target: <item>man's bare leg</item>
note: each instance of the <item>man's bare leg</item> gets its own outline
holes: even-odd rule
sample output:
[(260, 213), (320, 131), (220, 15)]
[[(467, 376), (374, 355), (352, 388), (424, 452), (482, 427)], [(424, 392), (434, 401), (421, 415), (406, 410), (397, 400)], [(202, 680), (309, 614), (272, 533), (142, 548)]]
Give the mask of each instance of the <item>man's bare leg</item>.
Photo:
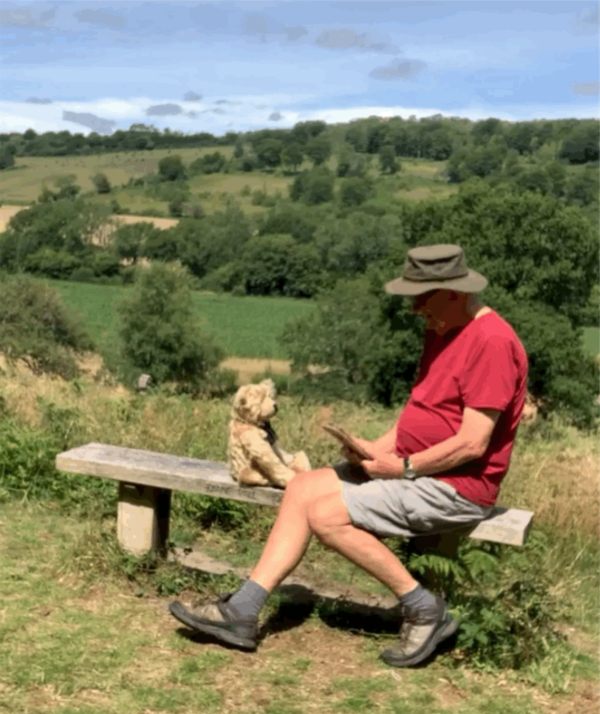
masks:
[(316, 533), (323, 542), (368, 572), (400, 596), (415, 588), (417, 583), (398, 559), (379, 539), (367, 532), (352, 525), (346, 508), (341, 496), (341, 484), (334, 470), (327, 468), (316, 471), (299, 474), (288, 485), (276, 520), (259, 561), (249, 577), (270, 592), (298, 565), (308, 546), (312, 533)]
[(271, 530), (261, 556), (249, 578), (271, 592), (298, 564), (306, 551), (312, 534), (308, 520), (308, 509), (314, 501), (334, 493), (340, 489), (339, 480), (332, 468), (324, 468), (297, 474), (287, 486), (274, 524)]

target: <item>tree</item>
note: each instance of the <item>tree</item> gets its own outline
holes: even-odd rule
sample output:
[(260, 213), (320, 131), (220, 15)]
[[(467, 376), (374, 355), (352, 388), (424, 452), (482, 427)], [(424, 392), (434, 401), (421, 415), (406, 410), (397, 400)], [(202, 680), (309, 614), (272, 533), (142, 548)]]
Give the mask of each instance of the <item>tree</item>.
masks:
[(251, 229), (247, 219), (239, 208), (230, 205), (225, 211), (216, 213), (199, 220), (182, 220), (176, 228), (171, 229), (171, 240), (175, 240), (177, 247), (177, 255), (184, 265), (197, 277), (202, 277), (225, 264), (233, 261), (238, 258), (251, 234)]
[(340, 192), (341, 204), (347, 207), (357, 206), (363, 203), (373, 194), (373, 184), (368, 178), (360, 177), (351, 177), (344, 180)]
[(192, 174), (209, 174), (221, 172), (226, 164), (226, 158), (221, 152), (217, 151), (205, 154), (192, 162), (189, 167)]
[(96, 173), (91, 179), (93, 183), (98, 194), (105, 194), (110, 193), (111, 189), (111, 185), (108, 179), (104, 173)]
[(272, 169), (280, 165), (283, 148), (283, 143), (280, 139), (266, 138), (257, 142), (254, 146), (255, 154), (260, 166)]
[(88, 247), (97, 237), (102, 226), (108, 219), (109, 208), (92, 204), (80, 198), (69, 199), (62, 198), (48, 203), (36, 203), (29, 208), (18, 213), (10, 220), (6, 232), (0, 236), (0, 266), (10, 270), (24, 269), (27, 256), (35, 253), (42, 248), (49, 248), (56, 251), (64, 251), (73, 256), (87, 252)]
[(289, 142), (284, 146), (281, 156), (282, 163), (286, 166), (290, 167), (292, 171), (296, 171), (301, 164), (304, 156), (302, 145), (297, 142)]
[(79, 323), (66, 309), (56, 290), (43, 283), (26, 276), (0, 276), (0, 288), (3, 298), (0, 302), (0, 350), (9, 361), (23, 359), (34, 372), (48, 372), (68, 379), (77, 375), (78, 369), (74, 358), (76, 354), (91, 348), (92, 344)]
[(50, 189), (45, 185), (38, 199), (41, 202), (46, 202), (59, 201), (63, 199), (74, 199), (81, 193), (81, 187), (76, 183), (74, 175), (66, 175), (55, 179), (53, 183), (55, 190)]
[(161, 180), (166, 181), (175, 181), (183, 179), (186, 177), (185, 167), (184, 166), (181, 157), (177, 155), (170, 156), (166, 156), (159, 161), (158, 168), (158, 173)]
[(584, 122), (575, 126), (570, 133), (564, 140), (560, 150), (560, 157), (566, 159), (572, 164), (580, 164), (599, 160), (599, 125), (595, 120), (593, 122)]
[(189, 277), (185, 269), (172, 265), (155, 263), (141, 274), (127, 298), (120, 304), (121, 327), (120, 331), (122, 356), (132, 372), (136, 370), (151, 374), (156, 383), (175, 381), (186, 388), (195, 390), (219, 364), (223, 353), (207, 335), (203, 334), (193, 308)]
[(15, 162), (14, 156), (12, 152), (6, 147), (0, 151), (0, 171), (14, 166)]
[[(463, 246), (469, 259), (489, 280), (491, 284), (502, 288), (519, 299), (542, 303), (567, 316), (575, 327), (581, 325), (581, 309), (588, 301), (592, 287), (597, 281), (598, 246), (593, 226), (581, 211), (571, 206), (566, 206), (552, 197), (504, 185), (492, 187), (480, 180), (463, 184), (458, 195), (441, 207), (442, 221), (424, 233), (420, 241), (428, 243), (457, 243)], [(432, 205), (424, 203), (415, 208), (417, 212), (429, 213)]]
[(241, 259), (244, 271), (244, 286), (247, 294), (272, 295), (285, 295), (293, 297), (311, 297), (319, 287), (321, 278), (317, 251), (313, 246), (299, 245), (288, 235), (266, 235), (251, 238), (245, 245)]
[(392, 174), (396, 173), (398, 169), (398, 165), (396, 161), (396, 156), (394, 148), (391, 143), (386, 143), (379, 149), (379, 156), (380, 166), (382, 173), (387, 173)]
[(235, 143), (234, 148), (233, 155), (235, 159), (241, 159), (244, 155), (244, 146), (243, 142), (241, 138), (238, 138)]
[(309, 211), (303, 206), (293, 203), (280, 201), (265, 215), (260, 230), (260, 234), (289, 234), (299, 242), (307, 243), (311, 241), (321, 220), (320, 211)]
[(330, 290), (321, 294), (317, 301), (317, 309), (308, 316), (292, 322), (286, 326), (282, 340), (288, 354), (292, 359), (294, 371), (305, 372), (309, 364), (318, 364), (329, 368), (321, 374), (307, 378), (312, 391), (321, 398), (333, 398), (373, 399), (388, 405), (398, 403), (406, 398), (414, 380), (417, 360), (421, 350), (420, 328), (417, 320), (405, 308), (397, 313), (389, 311), (389, 300), (381, 288), (381, 283), (363, 277), (355, 280), (340, 280)]
[(152, 223), (146, 222), (140, 222), (140, 223), (120, 225), (114, 233), (113, 238), (113, 246), (116, 253), (120, 259), (128, 260), (135, 264), (142, 253), (147, 242), (158, 229)]
[(306, 145), (305, 152), (308, 157), (312, 160), (315, 167), (322, 165), (330, 157), (332, 148), (331, 141), (326, 136), (321, 134), (309, 140)]
[(298, 142), (302, 145), (306, 144), (310, 139), (315, 137), (322, 133), (326, 130), (327, 125), (324, 121), (318, 120), (313, 120), (311, 121), (299, 122), (292, 128), (291, 135), (293, 140)]
[(309, 204), (317, 204), (326, 202), (332, 200), (333, 196), (334, 178), (333, 174), (325, 167), (320, 167), (310, 171), (306, 171), (297, 176), (290, 188), (290, 195), (293, 200), (297, 200), (301, 199)]
[(367, 167), (367, 161), (365, 156), (358, 153), (348, 144), (343, 144), (337, 156), (337, 165), (336, 172), (338, 177), (361, 177), (365, 175)]
[(364, 273), (369, 265), (381, 262), (391, 262), (394, 253), (401, 255), (403, 260), (406, 244), (405, 240), (410, 228), (401, 217), (388, 215), (375, 216), (359, 211), (355, 211), (343, 217), (329, 216), (321, 220), (315, 234), (315, 244), (319, 252), (319, 264), (334, 277), (352, 277)]
[(591, 205), (598, 200), (599, 190), (599, 180), (598, 173), (596, 168), (586, 168), (585, 170), (569, 176), (566, 185), (565, 193), (568, 200), (576, 205), (585, 206)]

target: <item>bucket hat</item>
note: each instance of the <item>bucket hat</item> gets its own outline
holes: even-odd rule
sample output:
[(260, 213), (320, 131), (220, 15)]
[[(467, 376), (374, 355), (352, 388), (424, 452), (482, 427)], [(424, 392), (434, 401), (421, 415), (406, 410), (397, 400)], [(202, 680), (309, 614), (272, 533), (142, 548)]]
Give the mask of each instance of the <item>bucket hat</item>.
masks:
[(488, 283), (487, 279), (479, 273), (467, 267), (464, 251), (460, 246), (452, 244), (438, 244), (436, 245), (416, 247), (408, 251), (402, 276), (394, 279), (385, 284), (385, 289), (387, 293), (408, 296), (417, 296), (432, 290), (441, 289), (453, 290), (466, 293), (477, 293), (484, 289)]

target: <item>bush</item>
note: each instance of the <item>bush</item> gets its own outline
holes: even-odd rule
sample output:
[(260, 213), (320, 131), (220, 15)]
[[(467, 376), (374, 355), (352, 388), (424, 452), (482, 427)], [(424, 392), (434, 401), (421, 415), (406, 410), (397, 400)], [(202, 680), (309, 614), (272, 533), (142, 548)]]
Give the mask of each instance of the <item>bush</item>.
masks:
[(130, 294), (120, 305), (122, 354), (131, 374), (135, 371), (150, 373), (155, 382), (174, 381), (185, 389), (198, 390), (223, 357), (222, 352), (202, 331), (193, 310), (189, 276), (185, 270), (174, 265), (155, 263), (141, 274)]
[(289, 236), (266, 235), (253, 237), (246, 243), (241, 258), (245, 289), (248, 294), (269, 295), (285, 295), (293, 297), (310, 297), (316, 292), (320, 284), (321, 276), (318, 253), (313, 246), (298, 244)]
[(67, 311), (55, 290), (26, 276), (0, 276), (0, 287), (3, 299), (0, 303), (0, 349), (10, 361), (22, 359), (36, 372), (49, 372), (68, 378), (75, 376), (78, 371), (74, 357), (76, 352), (91, 348), (91, 343), (79, 324)]
[(64, 252), (73, 258), (86, 252), (95, 235), (108, 218), (109, 208), (92, 205), (80, 198), (72, 199), (63, 198), (46, 203), (38, 203), (16, 214), (10, 221), (6, 232), (0, 236), (0, 266), (10, 270), (24, 269), (28, 257), (43, 249)]
[(217, 173), (222, 171), (226, 163), (226, 158), (221, 152), (218, 151), (206, 154), (194, 160), (190, 165), (189, 169), (191, 174), (206, 174)]
[(83, 511), (87, 516), (91, 511), (113, 516), (115, 507), (115, 492), (113, 484), (103, 479), (83, 479), (79, 476), (57, 472), (54, 465), (56, 454), (82, 441), (79, 432), (79, 415), (75, 410), (60, 408), (51, 403), (41, 403), (41, 428), (34, 428), (20, 423), (8, 414), (1, 415), (0, 422), (0, 500), (14, 498), (33, 500), (41, 499), (58, 501), (70, 508)]
[(91, 178), (91, 179), (98, 194), (106, 194), (111, 192), (111, 186), (110, 182), (104, 173), (98, 173)]
[(296, 177), (290, 188), (290, 195), (293, 200), (302, 200), (306, 203), (313, 205), (330, 201), (333, 199), (334, 179), (333, 175), (326, 167), (319, 167), (309, 171), (303, 172)]
[(533, 534), (523, 549), (503, 549), (495, 544), (475, 544), (471, 541), (462, 542), (457, 559), (450, 559), (435, 552), (415, 553), (412, 544), (401, 545), (402, 555), (410, 570), (436, 589), (445, 593), (451, 607), (457, 610), (461, 620), (456, 657), (467, 657), (473, 665), (486, 668), (506, 668), (521, 669), (540, 661), (564, 640), (557, 628), (561, 612), (558, 600), (552, 593), (552, 581), (545, 568), (548, 558), (548, 543), (543, 534)]
[(161, 180), (166, 181), (175, 181), (186, 178), (186, 174), (184, 166), (180, 156), (175, 155), (165, 157), (159, 161), (158, 168), (158, 174)]
[(367, 178), (355, 177), (349, 177), (343, 183), (340, 192), (340, 197), (342, 205), (349, 207), (357, 206), (363, 203), (373, 194), (373, 186), (371, 181)]
[(27, 256), (24, 262), (24, 267), (26, 271), (43, 275), (56, 279), (65, 279), (77, 268), (81, 265), (81, 260), (65, 251), (45, 247)]

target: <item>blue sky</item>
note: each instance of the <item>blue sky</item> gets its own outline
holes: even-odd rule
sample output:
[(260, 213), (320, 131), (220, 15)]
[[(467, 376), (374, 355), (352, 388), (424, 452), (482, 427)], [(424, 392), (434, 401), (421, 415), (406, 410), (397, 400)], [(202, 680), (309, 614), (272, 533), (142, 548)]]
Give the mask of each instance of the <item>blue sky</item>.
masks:
[(133, 2), (2, 2), (0, 6), (0, 131), (57, 130), (109, 132), (138, 122), (185, 132), (208, 131), (215, 133), (270, 127), (288, 127), (299, 121), (318, 118), (331, 122), (372, 115), (427, 116), (438, 113), (475, 119), (494, 116), (511, 120), (565, 117), (598, 117), (599, 42), (597, 2), (572, 0), (568, 2), (473, 0), (469, 2), (437, 1), (356, 2), (319, 0), (263, 2)]

